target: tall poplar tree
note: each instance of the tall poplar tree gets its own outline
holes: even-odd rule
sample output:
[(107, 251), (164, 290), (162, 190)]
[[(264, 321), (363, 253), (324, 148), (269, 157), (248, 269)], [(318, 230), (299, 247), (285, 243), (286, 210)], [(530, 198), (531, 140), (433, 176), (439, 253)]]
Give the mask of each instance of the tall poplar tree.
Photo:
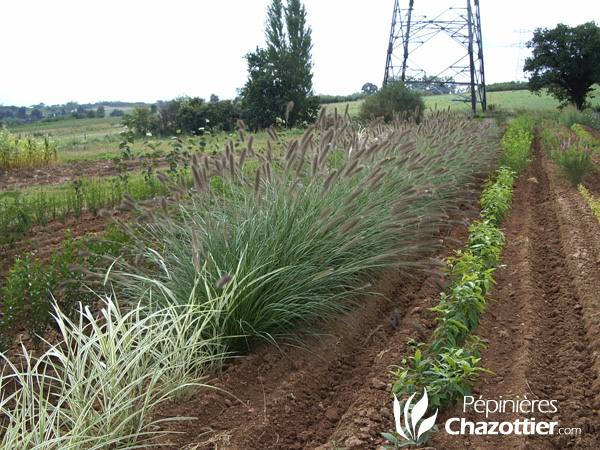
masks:
[(257, 48), (255, 52), (245, 55), (248, 62), (248, 80), (240, 92), (243, 102), (243, 109), (246, 122), (253, 128), (263, 128), (276, 124), (280, 121), (290, 127), (303, 123), (311, 123), (316, 117), (319, 106), (319, 100), (314, 94), (312, 86), (312, 31), (306, 22), (306, 9), (299, 0), (288, 0), (285, 8), (281, 0), (273, 0), (268, 9), (265, 32), (267, 49)]

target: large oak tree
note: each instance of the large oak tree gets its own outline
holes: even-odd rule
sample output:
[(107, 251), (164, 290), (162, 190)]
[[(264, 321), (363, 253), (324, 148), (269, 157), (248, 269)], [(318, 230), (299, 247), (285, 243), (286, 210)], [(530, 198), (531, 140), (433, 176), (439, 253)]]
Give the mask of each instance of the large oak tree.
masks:
[(529, 80), (529, 90), (538, 93), (546, 87), (550, 94), (560, 101), (562, 106), (572, 103), (580, 110), (586, 106), (588, 94), (593, 90), (592, 86), (600, 81), (600, 29), (593, 21), (575, 27), (559, 24), (553, 29), (536, 29), (532, 40), (527, 43), (527, 47), (532, 49), (532, 57), (525, 59), (524, 71), (532, 73)]

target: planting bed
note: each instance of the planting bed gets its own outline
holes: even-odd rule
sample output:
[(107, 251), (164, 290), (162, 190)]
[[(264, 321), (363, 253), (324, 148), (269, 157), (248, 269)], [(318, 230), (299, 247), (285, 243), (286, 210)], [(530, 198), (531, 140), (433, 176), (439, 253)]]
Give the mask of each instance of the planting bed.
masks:
[[(557, 400), (558, 412), (545, 417), (538, 413), (536, 421), (557, 421), (560, 427), (581, 428), (582, 436), (448, 436), (443, 429), (446, 418), (457, 417), (473, 421), (486, 420), (484, 416), (462, 412), (462, 404), (442, 412), (437, 421), (443, 431), (433, 436), (433, 447), (440, 449), (493, 449), (502, 448), (555, 449), (597, 449), (600, 444), (600, 362), (597, 357), (600, 347), (598, 287), (600, 283), (600, 227), (580, 194), (563, 180), (554, 177), (555, 169), (536, 143), (535, 161), (517, 180), (512, 209), (501, 227), (508, 239), (495, 277), (498, 284), (492, 291), (493, 302), (489, 305), (477, 333), (489, 347), (483, 354), (483, 365), (495, 373), (481, 376), (474, 389), (474, 396), (485, 399), (516, 398)], [(364, 310), (353, 319), (350, 328), (325, 342), (314, 342), (313, 354), (294, 348), (264, 348), (255, 355), (230, 364), (216, 386), (224, 390), (206, 390), (188, 403), (166, 405), (156, 412), (158, 417), (193, 416), (198, 420), (172, 423), (167, 427), (183, 434), (163, 437), (161, 449), (371, 449), (382, 448), (385, 443), (379, 434), (393, 428), (392, 402), (389, 395), (392, 380), (388, 375), (389, 366), (401, 362), (409, 338), (422, 340), (420, 328), (427, 333), (434, 328), (434, 316), (426, 309), (437, 304), (440, 293), (434, 278), (414, 277), (410, 279), (391, 274), (381, 283), (382, 296), (369, 299)], [(467, 238), (467, 230), (456, 227), (448, 238), (443, 252), (447, 255)], [(598, 173), (593, 173), (586, 186), (597, 196)], [(400, 326), (393, 328), (387, 319), (393, 317), (394, 308), (401, 312)], [(513, 421), (519, 417), (509, 414), (497, 414), (492, 420)]]

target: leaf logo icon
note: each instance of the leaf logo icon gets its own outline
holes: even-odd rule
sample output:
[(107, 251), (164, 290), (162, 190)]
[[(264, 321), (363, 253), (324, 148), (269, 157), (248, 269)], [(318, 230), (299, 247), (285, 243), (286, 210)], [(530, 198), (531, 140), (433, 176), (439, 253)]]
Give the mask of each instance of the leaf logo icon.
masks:
[[(425, 414), (428, 406), (428, 398), (426, 389), (425, 387), (423, 397), (412, 407), (412, 401), (416, 394), (411, 395), (405, 404), (403, 414), (401, 410), (400, 403), (394, 394), (394, 412), (396, 431), (405, 439), (415, 444), (419, 441), (420, 437), (434, 426), (438, 411), (432, 416), (422, 421), (417, 431), (417, 426)], [(404, 418), (404, 428), (401, 424), (402, 415)]]

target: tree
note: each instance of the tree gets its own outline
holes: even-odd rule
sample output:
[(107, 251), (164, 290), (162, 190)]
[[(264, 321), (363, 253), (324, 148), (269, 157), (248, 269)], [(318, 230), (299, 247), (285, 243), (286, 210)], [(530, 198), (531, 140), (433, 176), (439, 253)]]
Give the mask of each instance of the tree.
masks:
[(376, 93), (378, 89), (377, 85), (376, 85), (372, 83), (366, 83), (362, 86), (361, 91), (362, 92), (369, 95)]
[(31, 113), (31, 117), (35, 120), (37, 121), (41, 120), (44, 116), (42, 112), (37, 108), (34, 108)]
[(151, 122), (151, 112), (150, 108), (142, 106), (135, 106), (133, 112), (133, 117), (135, 118), (135, 122), (134, 126), (137, 132), (142, 135), (145, 135), (150, 132)]
[(202, 98), (195, 97), (193, 98), (186, 98), (181, 104), (177, 117), (181, 125), (181, 129), (183, 132), (195, 134), (202, 128), (203, 129), (206, 125), (206, 119), (205, 112), (202, 107), (205, 103)]
[(532, 57), (525, 59), (524, 72), (530, 72), (529, 85), (529, 90), (539, 94), (542, 89), (546, 87), (550, 94), (560, 101), (562, 107), (572, 102), (580, 111), (587, 103), (587, 98), (593, 84), (600, 83), (600, 29), (593, 21), (574, 27), (560, 24), (554, 29), (536, 29), (532, 40), (527, 43), (527, 47), (532, 49)]
[(104, 106), (98, 106), (96, 113), (96, 117), (100, 118), (104, 118), (105, 116), (105, 110)]
[(248, 125), (253, 128), (264, 128), (275, 124), (279, 121), (284, 122), (291, 127), (300, 123), (308, 123), (315, 120), (319, 107), (319, 99), (313, 94), (312, 79), (312, 63), (311, 54), (312, 46), (311, 29), (306, 23), (306, 11), (300, 0), (288, 0), (285, 9), (281, 0), (273, 0), (268, 10), (265, 33), (267, 48), (263, 49), (257, 47), (256, 51), (246, 55), (248, 66), (248, 79), (245, 85), (240, 91), (244, 116)]
[(177, 133), (177, 131), (181, 129), (181, 124), (179, 120), (179, 111), (183, 102), (187, 99), (183, 97), (180, 97), (167, 102), (161, 101), (157, 102), (158, 115), (157, 116), (156, 128), (153, 132), (160, 135), (173, 135)]

